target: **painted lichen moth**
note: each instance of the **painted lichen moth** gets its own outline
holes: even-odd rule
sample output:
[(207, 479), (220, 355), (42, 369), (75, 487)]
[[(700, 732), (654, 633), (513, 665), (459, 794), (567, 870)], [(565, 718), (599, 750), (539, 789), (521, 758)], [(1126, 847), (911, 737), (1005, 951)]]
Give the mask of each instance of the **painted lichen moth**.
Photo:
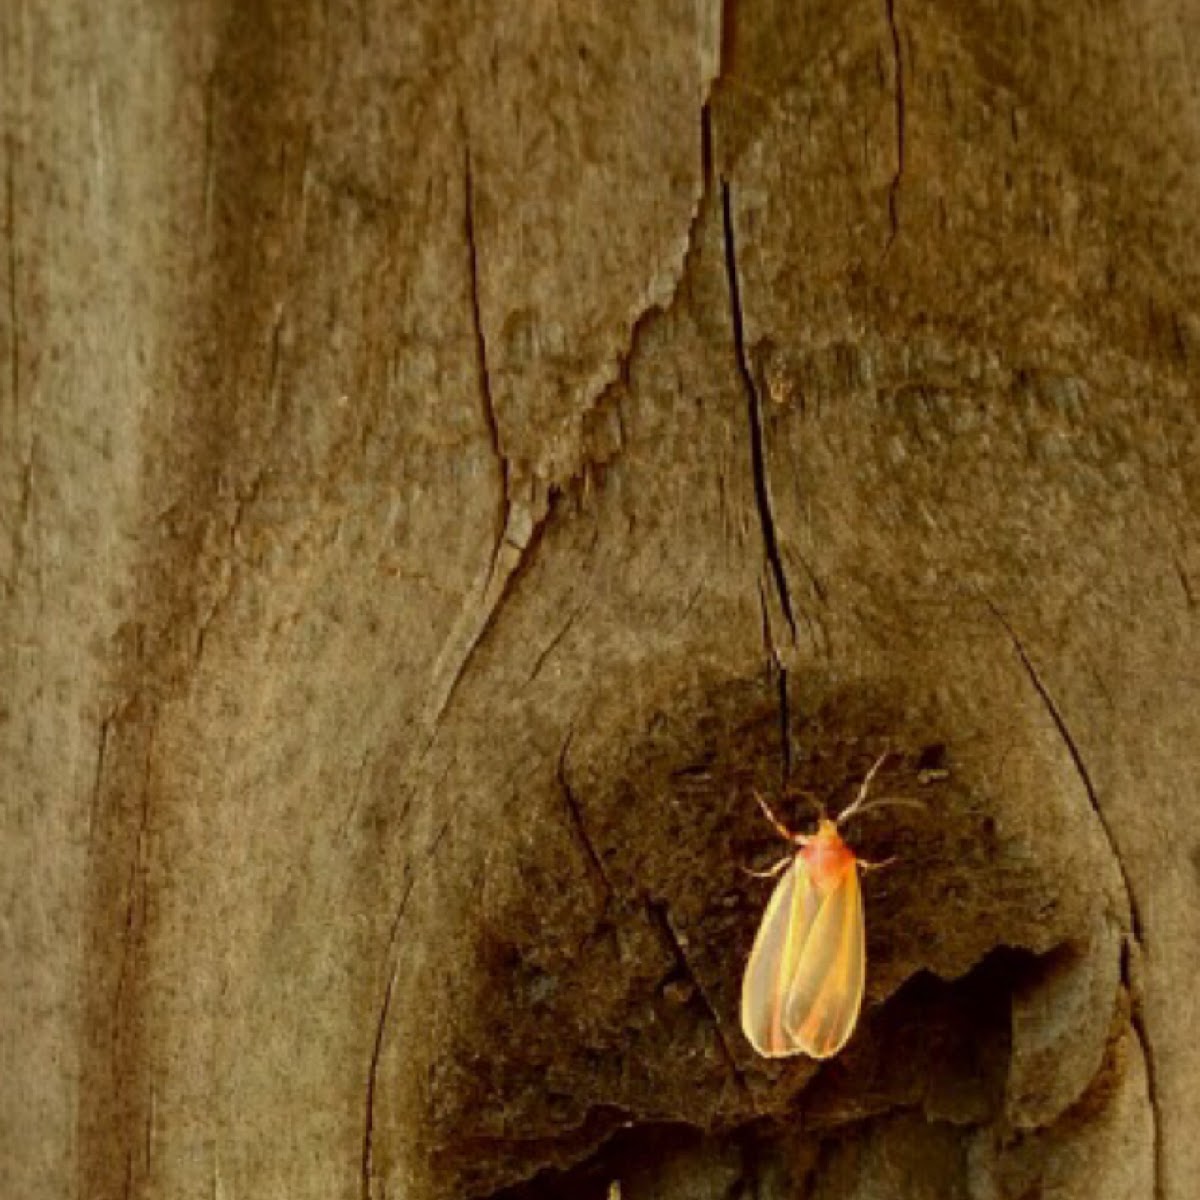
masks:
[[(865, 777), (854, 801), (833, 821), (822, 815), (814, 835), (795, 834), (782, 825), (760, 797), (759, 804), (780, 834), (799, 848), (765, 874), (771, 878), (782, 873), (768, 904), (748, 961), (742, 987), (741, 1020), (745, 1036), (759, 1053), (770, 1058), (802, 1053), (819, 1060), (833, 1056), (844, 1046), (854, 1030), (861, 1007), (865, 977), (865, 927), (859, 870), (883, 866), (859, 860), (840, 835), (839, 826), (863, 809), (873, 779), (888, 755), (880, 756)], [(917, 801), (879, 800), (868, 807)]]

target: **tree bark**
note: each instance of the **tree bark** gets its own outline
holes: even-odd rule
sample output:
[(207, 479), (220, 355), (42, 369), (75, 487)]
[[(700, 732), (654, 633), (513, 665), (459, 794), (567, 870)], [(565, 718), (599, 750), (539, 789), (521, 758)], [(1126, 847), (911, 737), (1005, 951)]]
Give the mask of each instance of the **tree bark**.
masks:
[[(1200, 291), (1200, 12), (1187, 0), (1086, 4), (666, 0), (653, 6), (457, 3), (11, 0), (0, 12), (4, 113), (0, 344), (0, 969), (5, 1066), (0, 1084), (0, 1193), (26, 1197), (406, 1197), (686, 1196), (1187, 1199), (1200, 1170), (1200, 1061), (1194, 981), (1200, 943), (1198, 546)], [(856, 851), (896, 865), (866, 877), (869, 977), (860, 1029), (831, 1064), (757, 1059), (737, 1025), (740, 975), (769, 887), (745, 874), (780, 853), (754, 793), (802, 827), (808, 790), (836, 810), (885, 750), (881, 788), (925, 807), (881, 810), (851, 827)]]

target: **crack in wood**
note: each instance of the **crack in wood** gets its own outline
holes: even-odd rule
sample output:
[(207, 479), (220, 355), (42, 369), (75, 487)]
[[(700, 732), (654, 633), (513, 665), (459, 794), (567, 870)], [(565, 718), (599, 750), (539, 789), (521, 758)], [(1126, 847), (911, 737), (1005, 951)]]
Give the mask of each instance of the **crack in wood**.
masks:
[(888, 191), (888, 208), (890, 231), (884, 253), (890, 250), (899, 232), (899, 193), (905, 169), (906, 149), (906, 100), (904, 86), (903, 63), (900, 36), (895, 14), (895, 0), (885, 0), (886, 16), (891, 38), (895, 78), (894, 92), (896, 148), (896, 164)]
[(564, 740), (558, 759), (556, 776), (573, 832), (584, 853), (589, 869), (605, 899), (614, 896), (614, 888), (600, 855), (587, 832), (579, 802), (570, 784), (567, 769), (567, 758), (573, 734), (571, 729)]
[(442, 841), (454, 820), (453, 813), (442, 824), (423, 856), (423, 862), (406, 870), (404, 888), (393, 919), (384, 956), (385, 966), (390, 963), (386, 984), (379, 1011), (367, 1074), (363, 1136), (360, 1163), (360, 1200), (372, 1200), (372, 1188), (374, 1157), (375, 1098), (386, 1025), (399, 972), (400, 962), (395, 952), (401, 926), (409, 901), (423, 870), (430, 866)]
[(797, 629), (785, 570), (779, 546), (770, 493), (762, 419), (761, 397), (749, 366), (746, 349), (733, 223), (731, 190), (728, 181), (721, 179), (721, 189), (725, 258), (735, 354), (738, 372), (746, 396), (750, 436), (751, 462), (755, 497), (766, 554), (780, 604), (794, 643), (797, 638)]
[(1154, 1200), (1165, 1200), (1165, 1173), (1163, 1141), (1163, 1122), (1159, 1094), (1157, 1061), (1146, 1027), (1140, 987), (1134, 983), (1130, 949), (1127, 941), (1122, 947), (1120, 968), (1122, 982), (1131, 1000), (1130, 1026), (1141, 1050), (1147, 1076), (1147, 1096), (1151, 1111), (1152, 1126), (1154, 1181)]
[(671, 918), (667, 903), (647, 900), (646, 911), (653, 927), (657, 929), (679, 970), (691, 983), (705, 1008), (714, 1031), (717, 1047), (731, 1079), (744, 1096), (750, 1097), (749, 1088), (726, 1039), (720, 1018), (708, 992), (691, 966), (679, 934)]
[(498, 509), (494, 521), (494, 538), (490, 578), (494, 573), (512, 510), (511, 485), (511, 461), (504, 452), (500, 428), (491, 381), (486, 334), (482, 313), (479, 259), (475, 214), (475, 191), (471, 151), (468, 143), (464, 153), (464, 230), (468, 256), (470, 305), (477, 377), (485, 424), (497, 465), (499, 489)]
[(792, 763), (792, 747), (790, 729), (790, 708), (788, 688), (788, 672), (776, 647), (772, 633), (768, 605), (761, 577), (758, 581), (758, 592), (760, 603), (763, 645), (767, 656), (768, 675), (774, 675), (779, 700), (778, 713), (780, 736), (782, 783), (785, 788), (791, 775)]
[(13, 525), (11, 559), (8, 578), (4, 581), (9, 595), (16, 594), (19, 577), (23, 567), (28, 543), (26, 536), (32, 504), (34, 461), (38, 448), (38, 439), (35, 433), (31, 439), (29, 452), (22, 465), (16, 515)]
[(1075, 769), (1084, 787), (1090, 806), (1099, 822), (1112, 856), (1118, 868), (1126, 896), (1130, 917), (1132, 935), (1139, 946), (1144, 945), (1143, 926), (1139, 908), (1127, 870), (1120, 854), (1114, 834), (1099, 802), (1095, 787), (1078, 745), (1058, 705), (1012, 625), (993, 602), (985, 596), (985, 602), (994, 617), (1005, 631), (1031, 683), (1041, 700), (1067, 749)]
[[(1050, 716), (1070, 756), (1117, 867), (1125, 893), (1130, 919), (1130, 933), (1140, 952), (1145, 949), (1145, 930), (1132, 882), (1110, 825), (1099, 803), (1095, 787), (1081, 752), (1061, 710), (1013, 626), (990, 598), (984, 597), (985, 604), (1006, 633), (1032, 685)], [(1139, 990), (1130, 987), (1132, 1004), (1131, 1025), (1142, 1049), (1146, 1065), (1148, 1093), (1152, 1116), (1155, 1199), (1162, 1200), (1164, 1194), (1164, 1165), (1163, 1133), (1156, 1058), (1145, 1020), (1144, 1006)], [(1123, 955), (1122, 970), (1128, 981), (1128, 947)]]
[(17, 290), (17, 237), (15, 203), (15, 180), (16, 138), (10, 132), (6, 138), (5, 199), (7, 246), (9, 327), (11, 341), (10, 382), (13, 410), (14, 435), (19, 425), (21, 376), (20, 340), (21, 336)]
[(392, 925), (385, 954), (385, 964), (389, 964), (386, 984), (376, 1024), (367, 1076), (363, 1135), (360, 1165), (360, 1200), (371, 1200), (374, 1159), (374, 1131), (375, 1103), (379, 1066), (381, 1060), (386, 1026), (400, 964), (395, 952), (401, 921), (416, 882), (416, 872), (410, 870)]
[(496, 626), (500, 615), (519, 582), (529, 569), (548, 525), (556, 510), (562, 494), (558, 488), (552, 486), (549, 491), (545, 511), (534, 525), (527, 541), (520, 549), (517, 561), (505, 575), (498, 592), (487, 607), (459, 660), (427, 725), (428, 737), (423, 753), (431, 747), (441, 720), (450, 707), (477, 654), (486, 643)]
[(386, 1025), (399, 967), (397, 960), (391, 967), (377, 1021), (368, 1073), (366, 1092), (366, 1107), (360, 1169), (360, 1193), (362, 1200), (371, 1200), (371, 1186), (373, 1174), (373, 1160), (374, 1110), (379, 1064), (381, 1057)]
[(526, 686), (534, 681), (540, 673), (545, 664), (573, 627), (578, 619), (590, 606), (590, 600), (584, 600), (570, 612), (561, 626), (539, 654), (534, 663), (526, 682)]

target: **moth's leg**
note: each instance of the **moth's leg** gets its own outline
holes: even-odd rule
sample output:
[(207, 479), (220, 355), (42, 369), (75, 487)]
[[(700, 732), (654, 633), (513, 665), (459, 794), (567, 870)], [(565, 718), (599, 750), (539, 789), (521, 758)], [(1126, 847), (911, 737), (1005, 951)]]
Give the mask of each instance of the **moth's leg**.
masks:
[(859, 867), (865, 872), (883, 869), (891, 866), (898, 861), (897, 856), (892, 856), (884, 860), (877, 862), (868, 861), (860, 858), (856, 860)]
[(747, 875), (760, 879), (774, 879), (793, 862), (794, 856), (789, 854), (777, 862), (771, 868), (761, 871), (746, 868), (742, 868)]

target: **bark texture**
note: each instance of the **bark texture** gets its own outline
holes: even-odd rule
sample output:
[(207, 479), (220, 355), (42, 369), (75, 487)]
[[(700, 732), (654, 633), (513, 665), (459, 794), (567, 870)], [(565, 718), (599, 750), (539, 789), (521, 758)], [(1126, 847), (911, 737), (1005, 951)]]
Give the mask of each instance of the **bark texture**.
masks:
[[(0, 1194), (27, 1197), (509, 1197), (729, 1197), (1187, 1200), (1200, 1176), (1200, 852), (1193, 795), (1200, 772), (1200, 415), (1200, 14), (1193, 0), (994, 0), (665, 0), (650, 6), (457, 1), (11, 0), (0, 8), (4, 108), (0, 344)], [(870, 981), (859, 1033), (832, 1064), (757, 1060), (737, 1029), (737, 988), (767, 887), (743, 874), (780, 850), (752, 800), (757, 790), (802, 824), (804, 788), (839, 806), (883, 749), (896, 752), (880, 783), (927, 808), (883, 810), (853, 828), (860, 853), (899, 861), (866, 881)]]

